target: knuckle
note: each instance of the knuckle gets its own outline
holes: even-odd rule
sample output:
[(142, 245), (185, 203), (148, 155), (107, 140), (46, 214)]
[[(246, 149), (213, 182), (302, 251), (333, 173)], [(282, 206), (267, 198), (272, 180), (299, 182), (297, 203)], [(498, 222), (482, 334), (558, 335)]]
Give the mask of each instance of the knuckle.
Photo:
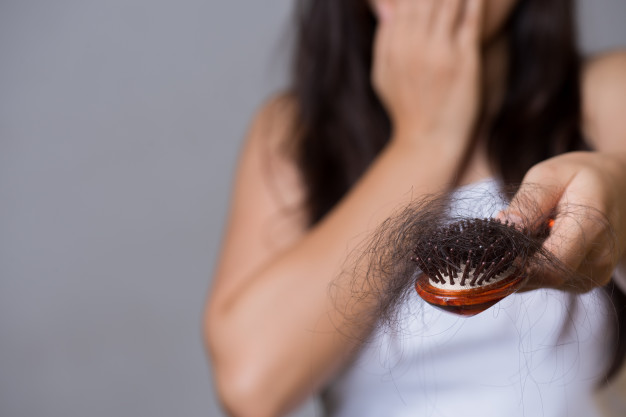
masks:
[(529, 169), (524, 177), (524, 182), (532, 183), (536, 182), (540, 182), (541, 179), (548, 178), (553, 178), (557, 177), (558, 171), (558, 167), (548, 161), (544, 161), (537, 164), (533, 166)]
[(586, 167), (579, 169), (576, 177), (586, 184), (590, 185), (594, 185), (602, 181), (602, 176), (600, 172), (592, 167)]
[(609, 200), (604, 185), (606, 182), (603, 173), (593, 168), (587, 168), (589, 167), (580, 169), (577, 173), (573, 183), (580, 194), (582, 204), (588, 205), (589, 209), (597, 212), (602, 215), (609, 214), (610, 206)]

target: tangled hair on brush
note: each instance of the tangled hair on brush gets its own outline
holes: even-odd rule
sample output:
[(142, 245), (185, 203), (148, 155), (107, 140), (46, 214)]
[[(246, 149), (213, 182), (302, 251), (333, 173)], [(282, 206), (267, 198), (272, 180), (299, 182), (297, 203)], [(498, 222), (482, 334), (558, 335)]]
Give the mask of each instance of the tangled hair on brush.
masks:
[[(356, 330), (355, 334), (346, 336), (353, 337), (364, 334), (362, 326), (377, 326), (393, 332), (400, 323), (399, 316), (402, 305), (412, 297), (418, 297), (415, 290), (416, 278), (429, 266), (414, 261), (415, 254), (425, 252), (426, 242), (466, 253), (474, 248), (480, 237), (476, 235), (476, 229), (468, 228), (469, 232), (463, 232), (459, 225), (478, 221), (489, 225), (489, 230), (498, 236), (501, 253), (513, 252), (518, 271), (532, 281), (541, 283), (541, 275), (547, 271), (562, 276), (567, 290), (573, 293), (585, 292), (594, 287), (590, 277), (586, 277), (571, 269), (542, 246), (551, 229), (544, 227), (550, 219), (560, 219), (569, 216), (598, 222), (609, 234), (614, 235), (607, 220), (600, 212), (592, 208), (564, 203), (549, 210), (542, 209), (533, 198), (538, 186), (526, 185), (522, 188), (516, 187), (502, 188), (498, 194), (482, 190), (470, 193), (448, 193), (430, 196), (412, 202), (384, 221), (377, 229), (348, 259), (347, 267), (331, 288), (331, 294), (351, 294), (348, 299), (334, 301), (341, 304), (345, 319), (354, 325), (349, 327)], [(509, 225), (504, 222), (482, 219), (495, 217), (507, 206), (509, 212), (513, 212), (520, 218), (516, 226)], [(615, 373), (622, 361), (623, 355), (616, 351), (607, 378)], [(433, 252), (430, 248), (430, 256), (445, 256), (446, 251)], [(618, 329), (613, 339), (623, 337), (623, 332)], [(431, 264), (446, 263), (440, 259), (431, 260)], [(513, 195), (516, 201), (513, 206), (508, 206)], [(451, 236), (456, 229), (459, 235)]]

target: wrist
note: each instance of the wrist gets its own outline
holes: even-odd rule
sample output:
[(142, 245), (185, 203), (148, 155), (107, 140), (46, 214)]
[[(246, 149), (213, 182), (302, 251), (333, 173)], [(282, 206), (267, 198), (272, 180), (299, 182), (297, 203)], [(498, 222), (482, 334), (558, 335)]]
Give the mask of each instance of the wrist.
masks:
[(394, 140), (392, 137), (392, 141), (387, 145), (386, 152), (396, 163), (397, 166), (408, 174), (414, 176), (418, 181), (433, 185), (434, 189), (443, 190), (447, 188), (453, 181), (462, 158), (462, 152), (455, 151), (449, 149), (445, 146), (401, 140)]
[(454, 134), (442, 132), (414, 129), (396, 130), (392, 135), (390, 145), (395, 148), (404, 153), (408, 153), (419, 158), (424, 158), (433, 161), (438, 161), (442, 164), (447, 165), (451, 164), (455, 166), (460, 162), (466, 149), (466, 141)]

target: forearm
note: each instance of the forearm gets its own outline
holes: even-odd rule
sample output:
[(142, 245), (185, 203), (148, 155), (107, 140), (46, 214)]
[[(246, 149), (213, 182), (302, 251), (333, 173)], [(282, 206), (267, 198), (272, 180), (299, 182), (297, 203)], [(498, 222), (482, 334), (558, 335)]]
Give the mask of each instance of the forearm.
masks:
[[(241, 392), (255, 391), (254, 386), (262, 386), (263, 381), (272, 381), (272, 394), (265, 393), (262, 400), (271, 403), (283, 402), (270, 396), (293, 399), (299, 398), (316, 389), (346, 361), (354, 349), (357, 341), (367, 336), (374, 323), (367, 311), (376, 300), (362, 299), (357, 305), (351, 305), (350, 317), (364, 317), (358, 324), (348, 319), (344, 310), (352, 295), (348, 286), (337, 286), (331, 299), (329, 286), (339, 275), (346, 258), (370, 232), (400, 206), (413, 199), (445, 189), (452, 180), (461, 152), (441, 148), (440, 155), (431, 148), (427, 154), (418, 152), (399, 141), (388, 146), (347, 196), (326, 217), (295, 245), (267, 264), (248, 279), (242, 280), (245, 284), (232, 290), (211, 307), (210, 331), (212, 335), (210, 344), (218, 372), (234, 375)], [(362, 276), (351, 277), (356, 288), (367, 284)]]

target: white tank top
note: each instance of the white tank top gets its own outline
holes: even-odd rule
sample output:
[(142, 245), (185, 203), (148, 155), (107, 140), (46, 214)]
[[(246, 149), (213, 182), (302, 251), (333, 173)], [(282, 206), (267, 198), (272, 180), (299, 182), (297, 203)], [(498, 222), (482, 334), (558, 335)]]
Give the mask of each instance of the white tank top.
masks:
[[(418, 295), (402, 306), (398, 328), (380, 330), (374, 333), (351, 365), (330, 386), (323, 399), (330, 416), (386, 416), (507, 417), (518, 416), (537, 417), (576, 416), (587, 417), (601, 415), (594, 398), (594, 388), (606, 370), (608, 355), (607, 308), (598, 291), (579, 296), (575, 303), (572, 296), (556, 290), (538, 290), (511, 295), (486, 311), (470, 318), (460, 317), (436, 309), (421, 300)], [(477, 217), (491, 216), (501, 208), (471, 196), (484, 196), (481, 191), (496, 191), (498, 183), (492, 179), (458, 189), (467, 199), (452, 209)]]

